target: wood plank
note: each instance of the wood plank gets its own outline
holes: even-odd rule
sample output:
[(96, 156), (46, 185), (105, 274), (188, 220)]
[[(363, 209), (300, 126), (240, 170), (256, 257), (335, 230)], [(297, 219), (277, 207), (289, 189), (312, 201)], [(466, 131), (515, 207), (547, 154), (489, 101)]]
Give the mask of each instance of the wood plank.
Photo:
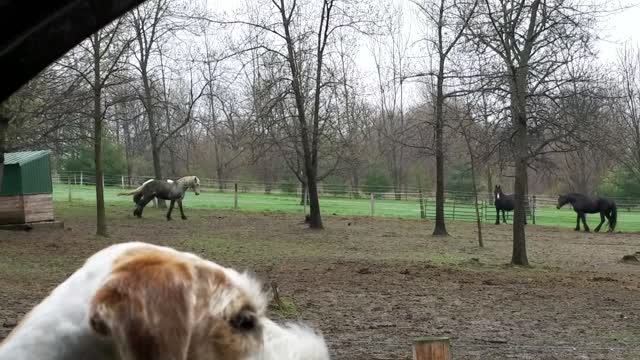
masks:
[(3, 215), (0, 219), (0, 224), (16, 224), (23, 223), (25, 222), (25, 218), (23, 214), (14, 214), (12, 215)]
[(50, 221), (54, 220), (54, 212), (52, 198), (52, 194), (34, 194), (30, 195), (19, 195), (0, 197), (0, 224), (18, 224), (28, 222), (35, 222)]
[(428, 337), (414, 340), (413, 353), (413, 360), (451, 360), (450, 343), (450, 339), (446, 337)]
[(25, 219), (25, 216), (23, 212), (23, 208), (24, 204), (22, 195), (15, 195), (11, 196), (0, 196), (0, 224), (9, 224), (24, 223)]
[(24, 195), (24, 207), (25, 221), (30, 222), (53, 221), (55, 217), (53, 208), (52, 195), (50, 194), (33, 194), (33, 195)]
[(26, 216), (25, 218), (25, 222), (27, 223), (42, 222), (47, 221), (51, 221), (55, 220), (53, 214), (44, 214), (40, 215), (36, 215)]

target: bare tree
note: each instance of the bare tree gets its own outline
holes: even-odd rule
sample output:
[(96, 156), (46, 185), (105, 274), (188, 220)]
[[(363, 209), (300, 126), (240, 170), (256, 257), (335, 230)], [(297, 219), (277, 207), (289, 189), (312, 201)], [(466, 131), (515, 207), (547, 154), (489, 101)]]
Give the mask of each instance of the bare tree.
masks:
[[(535, 121), (531, 118), (533, 100), (536, 96), (548, 99), (553, 97), (561, 84), (581, 81), (567, 71), (567, 65), (581, 58), (587, 58), (591, 55), (589, 45), (594, 37), (591, 31), (595, 22), (593, 8), (585, 2), (578, 0), (566, 0), (552, 3), (540, 0), (535, 0), (528, 2), (516, 2), (509, 0), (483, 0), (478, 7), (478, 16), (474, 16), (470, 30), (472, 37), (477, 42), (479, 51), (489, 50), (502, 65), (511, 118), (515, 175), (514, 188), (516, 202), (514, 212), (512, 264), (527, 265), (528, 261), (526, 249), (525, 224), (527, 191), (528, 187), (528, 170), (532, 157), (546, 151), (558, 139), (554, 137), (546, 137), (543, 131), (536, 132), (532, 127)], [(545, 123), (547, 119), (542, 116), (537, 119)], [(532, 145), (537, 136), (542, 140)]]
[(105, 93), (110, 87), (119, 83), (118, 74), (122, 72), (125, 65), (122, 60), (129, 48), (130, 40), (123, 29), (123, 20), (118, 20), (113, 24), (95, 33), (86, 41), (82, 43), (61, 60), (59, 64), (70, 72), (72, 76), (77, 76), (89, 89), (92, 109), (91, 116), (93, 123), (93, 137), (96, 189), (97, 235), (107, 236), (107, 229), (104, 198), (104, 181), (102, 151), (104, 135), (103, 131), (105, 115), (108, 107), (112, 104), (106, 100)]
[(433, 236), (447, 236), (444, 212), (444, 205), (445, 201), (444, 194), (444, 173), (445, 151), (444, 139), (445, 117), (444, 110), (446, 99), (454, 96), (457, 92), (454, 87), (457, 84), (446, 84), (456, 77), (455, 73), (448, 64), (452, 53), (462, 38), (477, 7), (477, 1), (460, 2), (443, 0), (434, 3), (422, 1), (412, 0), (419, 10), (426, 24), (429, 33), (425, 39), (430, 49), (434, 51), (437, 64), (425, 74), (417, 74), (412, 76), (429, 76), (435, 79), (434, 92), (431, 97), (434, 105), (436, 175), (436, 216)]
[(159, 42), (163, 40), (172, 30), (171, 26), (167, 25), (169, 13), (169, 5), (167, 0), (155, 0), (146, 3), (135, 9), (130, 15), (129, 19), (136, 36), (136, 46), (134, 48), (135, 67), (139, 74), (142, 85), (142, 91), (139, 95), (140, 99), (144, 106), (147, 119), (151, 145), (154, 173), (157, 179), (162, 179), (162, 171), (158, 135), (157, 112), (153, 92), (152, 66), (151, 59), (157, 48)]
[(473, 133), (483, 132), (478, 130), (478, 125), (474, 120), (472, 113), (469, 108), (461, 117), (458, 126), (458, 130), (462, 135), (464, 139), (468, 153), (474, 199), (474, 205), (476, 217), (477, 235), (479, 247), (483, 247), (482, 225), (482, 221), (480, 213), (479, 204), (477, 180), (477, 167), (482, 158), (487, 157), (476, 149), (482, 149), (482, 145), (478, 140), (478, 135)]
[[(333, 67), (339, 74), (339, 82), (341, 86), (336, 87), (337, 96), (341, 101), (341, 113), (337, 118), (335, 127), (337, 136), (340, 143), (340, 150), (343, 154), (342, 159), (349, 175), (352, 191), (357, 194), (360, 187), (360, 174), (366, 162), (366, 153), (369, 149), (370, 142), (373, 141), (373, 124), (374, 115), (364, 99), (359, 94), (359, 90), (365, 86), (357, 80), (360, 75), (355, 65), (356, 61), (355, 54), (356, 48), (354, 39), (347, 36), (340, 36), (338, 46), (338, 56)], [(395, 141), (396, 146), (401, 145)]]
[(400, 200), (406, 180), (405, 157), (405, 147), (400, 139), (406, 130), (405, 123), (404, 94), (404, 81), (407, 71), (407, 62), (410, 38), (406, 37), (403, 30), (404, 18), (401, 9), (393, 9), (382, 26), (382, 35), (375, 36), (372, 52), (376, 68), (377, 84), (379, 95), (380, 121), (378, 126), (380, 147), (386, 159), (391, 176), (396, 200)]
[(620, 52), (618, 56), (618, 72), (621, 86), (619, 92), (620, 99), (617, 113), (620, 113), (620, 122), (617, 133), (621, 135), (616, 137), (617, 145), (612, 148), (615, 149), (614, 155), (623, 166), (627, 173), (634, 177), (638, 181), (640, 181), (640, 49), (636, 47), (632, 47), (627, 44)]
[[(319, 155), (324, 139), (324, 134), (329, 124), (323, 113), (331, 105), (325, 89), (329, 84), (325, 81), (326, 69), (325, 56), (334, 36), (344, 29), (355, 27), (360, 22), (350, 12), (358, 5), (348, 1), (330, 0), (322, 0), (315, 9), (315, 2), (300, 2), (296, 0), (273, 0), (270, 7), (261, 7), (258, 15), (248, 20), (223, 21), (218, 23), (245, 25), (262, 32), (264, 42), (259, 46), (268, 52), (274, 54), (286, 64), (287, 74), (282, 80), (288, 82), (287, 91), (281, 93), (274, 103), (291, 101), (293, 106), (284, 108), (284, 113), (290, 113), (297, 122), (294, 141), (298, 143), (301, 150), (302, 175), (295, 174), (304, 178), (309, 193), (310, 213), (309, 227), (318, 229), (323, 228), (318, 195), (319, 166), (322, 160)], [(277, 16), (278, 22), (274, 23), (271, 18), (265, 18), (265, 9), (271, 10), (269, 15)], [(281, 121), (287, 121), (288, 116)]]
[[(139, 74), (142, 88), (138, 96), (144, 107), (147, 121), (152, 154), (154, 174), (157, 179), (162, 179), (163, 175), (161, 161), (161, 152), (169, 140), (180, 131), (191, 121), (193, 108), (204, 93), (205, 86), (197, 86), (192, 66), (188, 65), (185, 72), (189, 73), (189, 80), (188, 98), (184, 111), (174, 111), (173, 115), (181, 115), (175, 123), (170, 117), (169, 105), (165, 96), (163, 107), (157, 104), (163, 101), (163, 95), (167, 94), (167, 84), (156, 84), (164, 79), (163, 74), (157, 75), (154, 69), (160, 59), (159, 55), (163, 45), (173, 35), (188, 28), (188, 24), (194, 23), (194, 20), (185, 14), (176, 14), (172, 7), (179, 5), (167, 0), (152, 0), (133, 10), (128, 19), (135, 33), (134, 49), (135, 68)], [(163, 115), (165, 116), (166, 126), (162, 126), (159, 121)], [(164, 202), (160, 201), (159, 205), (164, 207)]]

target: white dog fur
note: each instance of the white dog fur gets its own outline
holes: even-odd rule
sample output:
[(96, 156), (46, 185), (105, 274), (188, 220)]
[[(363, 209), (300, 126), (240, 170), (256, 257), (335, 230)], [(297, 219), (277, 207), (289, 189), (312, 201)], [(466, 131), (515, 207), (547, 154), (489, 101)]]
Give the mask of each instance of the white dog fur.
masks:
[(278, 325), (265, 316), (267, 300), (258, 281), (247, 275), (203, 259), (195, 255), (160, 246), (137, 242), (113, 245), (91, 256), (82, 267), (56, 288), (48, 297), (35, 307), (0, 345), (0, 360), (282, 360), (329, 360), (329, 354), (323, 337), (303, 325)]

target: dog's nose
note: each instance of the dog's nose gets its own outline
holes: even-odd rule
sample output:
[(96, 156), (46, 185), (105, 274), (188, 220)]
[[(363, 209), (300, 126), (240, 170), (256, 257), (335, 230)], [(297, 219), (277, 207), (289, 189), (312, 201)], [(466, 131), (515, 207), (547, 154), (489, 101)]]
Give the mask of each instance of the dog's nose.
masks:
[(249, 311), (244, 310), (239, 313), (231, 319), (230, 323), (234, 328), (239, 330), (248, 331), (254, 329), (256, 325), (256, 318), (254, 314)]

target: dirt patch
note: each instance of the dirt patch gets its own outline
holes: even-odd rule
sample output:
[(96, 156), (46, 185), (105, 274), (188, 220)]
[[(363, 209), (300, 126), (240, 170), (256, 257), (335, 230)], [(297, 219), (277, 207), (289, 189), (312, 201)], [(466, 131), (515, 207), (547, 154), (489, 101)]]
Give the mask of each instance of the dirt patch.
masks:
[(450, 238), (431, 238), (432, 223), (384, 219), (327, 217), (325, 231), (306, 230), (300, 216), (189, 210), (189, 220), (167, 222), (159, 210), (148, 209), (141, 220), (131, 217), (129, 208), (109, 207), (110, 239), (95, 238), (91, 207), (57, 210), (66, 227), (62, 230), (0, 233), (0, 338), (4, 337), (21, 317), (59, 283), (80, 266), (87, 256), (111, 243), (137, 240), (172, 246), (182, 250), (191, 251), (225, 265), (254, 271), (267, 282), (276, 281), (282, 297), (295, 306), (296, 311), (274, 312), (275, 317), (296, 317), (312, 322), (320, 328), (328, 339), (334, 359), (411, 359), (411, 339), (423, 336), (448, 336), (452, 338), (454, 358), (462, 359), (640, 359), (640, 298), (639, 267), (621, 263), (622, 256), (640, 250), (640, 237), (636, 234), (588, 234), (544, 227), (528, 226), (528, 249), (532, 268), (507, 267), (511, 249), (511, 226), (485, 226), (485, 249), (477, 248), (473, 224), (457, 223), (449, 225)]

